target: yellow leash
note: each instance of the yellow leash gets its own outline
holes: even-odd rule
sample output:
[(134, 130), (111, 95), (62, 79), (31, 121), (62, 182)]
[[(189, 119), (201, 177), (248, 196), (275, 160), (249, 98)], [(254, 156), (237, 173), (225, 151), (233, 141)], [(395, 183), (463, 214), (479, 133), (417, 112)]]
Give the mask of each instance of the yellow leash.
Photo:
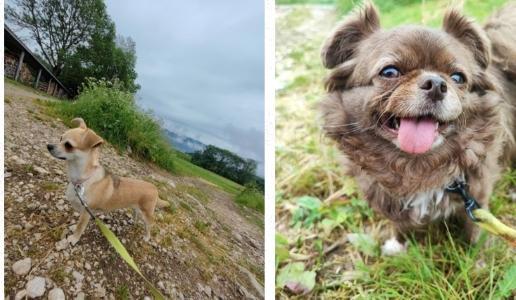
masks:
[(477, 220), (476, 222), (480, 227), (493, 234), (499, 236), (508, 242), (511, 247), (516, 248), (516, 230), (508, 226), (503, 223), (488, 211), (484, 209), (476, 209), (472, 212)]
[(145, 282), (148, 289), (154, 297), (156, 299), (160, 300), (165, 299), (158, 289), (154, 287), (150, 281), (143, 275), (136, 264), (133, 259), (120, 241), (112, 231), (99, 219), (95, 219), (95, 221), (102, 233), (106, 238), (111, 245), (125, 262), (134, 270), (136, 271)]
[(84, 189), (81, 184), (74, 185), (74, 190), (81, 203), (84, 207), (88, 213), (94, 220), (100, 230), (107, 240), (116, 251), (123, 260), (143, 279), (148, 289), (156, 300), (164, 300), (165, 298), (161, 293), (141, 272), (133, 259), (126, 249), (120, 241), (116, 236), (101, 220), (96, 218), (89, 208), (85, 201), (83, 199)]
[(448, 192), (459, 194), (463, 198), (467, 215), (479, 226), (489, 232), (504, 239), (511, 247), (516, 248), (516, 230), (504, 224), (487, 210), (481, 208), (477, 201), (472, 196), (467, 193), (466, 184), (464, 181), (457, 180), (445, 189)]

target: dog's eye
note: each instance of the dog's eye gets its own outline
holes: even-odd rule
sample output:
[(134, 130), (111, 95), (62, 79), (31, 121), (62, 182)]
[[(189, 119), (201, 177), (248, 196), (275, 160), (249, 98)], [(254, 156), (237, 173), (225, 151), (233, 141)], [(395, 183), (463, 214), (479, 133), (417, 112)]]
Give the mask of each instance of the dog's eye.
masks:
[(453, 81), (458, 84), (461, 84), (465, 83), (465, 77), (462, 73), (458, 72), (456, 72), (450, 75), (450, 76)]
[(67, 141), (64, 145), (66, 150), (72, 150), (73, 148), (73, 146), (68, 142)]
[(401, 74), (401, 73), (396, 67), (392, 66), (388, 66), (384, 68), (383, 68), (380, 73), (380, 76), (387, 78), (396, 78), (400, 76)]

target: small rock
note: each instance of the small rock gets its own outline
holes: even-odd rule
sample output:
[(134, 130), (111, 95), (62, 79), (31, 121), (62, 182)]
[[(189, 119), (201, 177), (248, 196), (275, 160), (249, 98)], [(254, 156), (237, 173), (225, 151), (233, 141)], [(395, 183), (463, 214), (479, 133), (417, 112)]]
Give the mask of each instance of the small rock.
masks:
[(62, 289), (56, 287), (49, 292), (48, 296), (48, 300), (66, 300), (65, 295)]
[(10, 160), (19, 165), (24, 165), (28, 163), (24, 160), (15, 155), (10, 158)]
[(103, 287), (99, 285), (95, 290), (95, 296), (101, 298), (105, 297), (106, 295), (106, 291)]
[(207, 296), (211, 296), (212, 292), (212, 291), (211, 287), (207, 286), (204, 287), (204, 292)]
[(42, 277), (38, 276), (36, 277), (35, 277), (31, 280), (27, 282), (26, 287), (27, 296), (31, 298), (40, 297), (44, 294), (46, 289), (45, 286), (45, 279)]
[(25, 298), (27, 294), (26, 290), (21, 290), (16, 294), (14, 299), (17, 300), (21, 300)]
[(75, 300), (85, 300), (85, 294), (83, 292), (79, 292), (75, 298)]
[(60, 251), (66, 249), (68, 246), (68, 242), (66, 238), (64, 238), (58, 242), (55, 243), (56, 249), (58, 251)]
[(37, 166), (36, 166), (32, 169), (35, 169), (33, 170), (42, 175), (50, 174), (49, 173), (49, 172), (41, 167)]
[(76, 271), (74, 271), (73, 270), (72, 275), (77, 282), (82, 282), (84, 278), (84, 276), (80, 273)]
[(510, 195), (510, 197), (512, 201), (512, 202), (516, 202), (516, 192), (512, 192)]
[(30, 271), (31, 267), (31, 258), (25, 258), (14, 263), (12, 267), (13, 270), (15, 274), (20, 275), (25, 275)]
[(235, 232), (233, 236), (239, 241), (242, 242), (243, 239), (241, 235), (240, 234)]

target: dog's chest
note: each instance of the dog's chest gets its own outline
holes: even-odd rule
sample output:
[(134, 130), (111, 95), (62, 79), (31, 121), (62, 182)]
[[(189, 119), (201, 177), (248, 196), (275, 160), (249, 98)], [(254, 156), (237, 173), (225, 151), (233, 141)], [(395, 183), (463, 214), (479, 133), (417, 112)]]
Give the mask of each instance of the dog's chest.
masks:
[[(66, 193), (66, 197), (67, 199), (75, 210), (79, 212), (80, 212), (84, 209), (82, 204), (77, 196), (73, 186), (70, 182), (67, 187)], [(83, 199), (87, 204), (87, 200), (86, 197), (83, 197)]]
[(442, 189), (435, 189), (429, 191), (418, 193), (403, 200), (403, 210), (407, 211), (411, 221), (419, 224), (433, 221), (444, 218), (447, 218), (455, 212), (460, 203), (451, 200), (448, 194)]

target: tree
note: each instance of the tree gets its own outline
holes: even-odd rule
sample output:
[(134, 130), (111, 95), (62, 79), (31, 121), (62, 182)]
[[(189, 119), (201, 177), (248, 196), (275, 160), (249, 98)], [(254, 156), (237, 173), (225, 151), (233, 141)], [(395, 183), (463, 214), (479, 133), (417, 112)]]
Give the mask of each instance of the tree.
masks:
[(77, 94), (83, 82), (90, 77), (98, 79), (104, 78), (113, 81), (117, 81), (123, 89), (132, 93), (136, 92), (140, 88), (135, 82), (137, 75), (135, 68), (136, 61), (135, 44), (132, 38), (116, 37), (115, 25), (111, 22), (104, 28), (93, 34), (90, 44), (78, 47), (76, 52), (65, 59), (65, 64), (60, 78), (64, 84)]
[(38, 45), (42, 55), (45, 59), (52, 67), (52, 71), (56, 76), (60, 75), (61, 71), (64, 66), (65, 58), (74, 52), (76, 48), (89, 43), (93, 34), (109, 20), (104, 2), (100, 0), (13, 0), (13, 5), (8, 5), (6, 9), (6, 14), (7, 20), (24, 29), (28, 30), (31, 36)]
[(118, 82), (118, 86), (134, 94), (140, 87), (135, 82), (137, 75), (135, 70), (136, 60), (135, 43), (131, 38), (117, 37), (114, 24), (107, 13), (103, 0), (12, 0), (13, 4), (8, 6), (6, 12), (9, 20), (22, 28), (28, 29), (32, 37), (39, 46), (41, 54), (37, 56), (43, 57), (43, 61), (49, 64), (54, 74), (71, 90), (77, 94), (80, 88), (87, 78), (104, 79)]
[(195, 164), (220, 175), (241, 184), (245, 184), (251, 182), (255, 179), (255, 174), (257, 166), (256, 161), (242, 158), (236, 154), (224, 149), (222, 149), (212, 145), (208, 145), (205, 149), (193, 153), (191, 157), (191, 162)]

